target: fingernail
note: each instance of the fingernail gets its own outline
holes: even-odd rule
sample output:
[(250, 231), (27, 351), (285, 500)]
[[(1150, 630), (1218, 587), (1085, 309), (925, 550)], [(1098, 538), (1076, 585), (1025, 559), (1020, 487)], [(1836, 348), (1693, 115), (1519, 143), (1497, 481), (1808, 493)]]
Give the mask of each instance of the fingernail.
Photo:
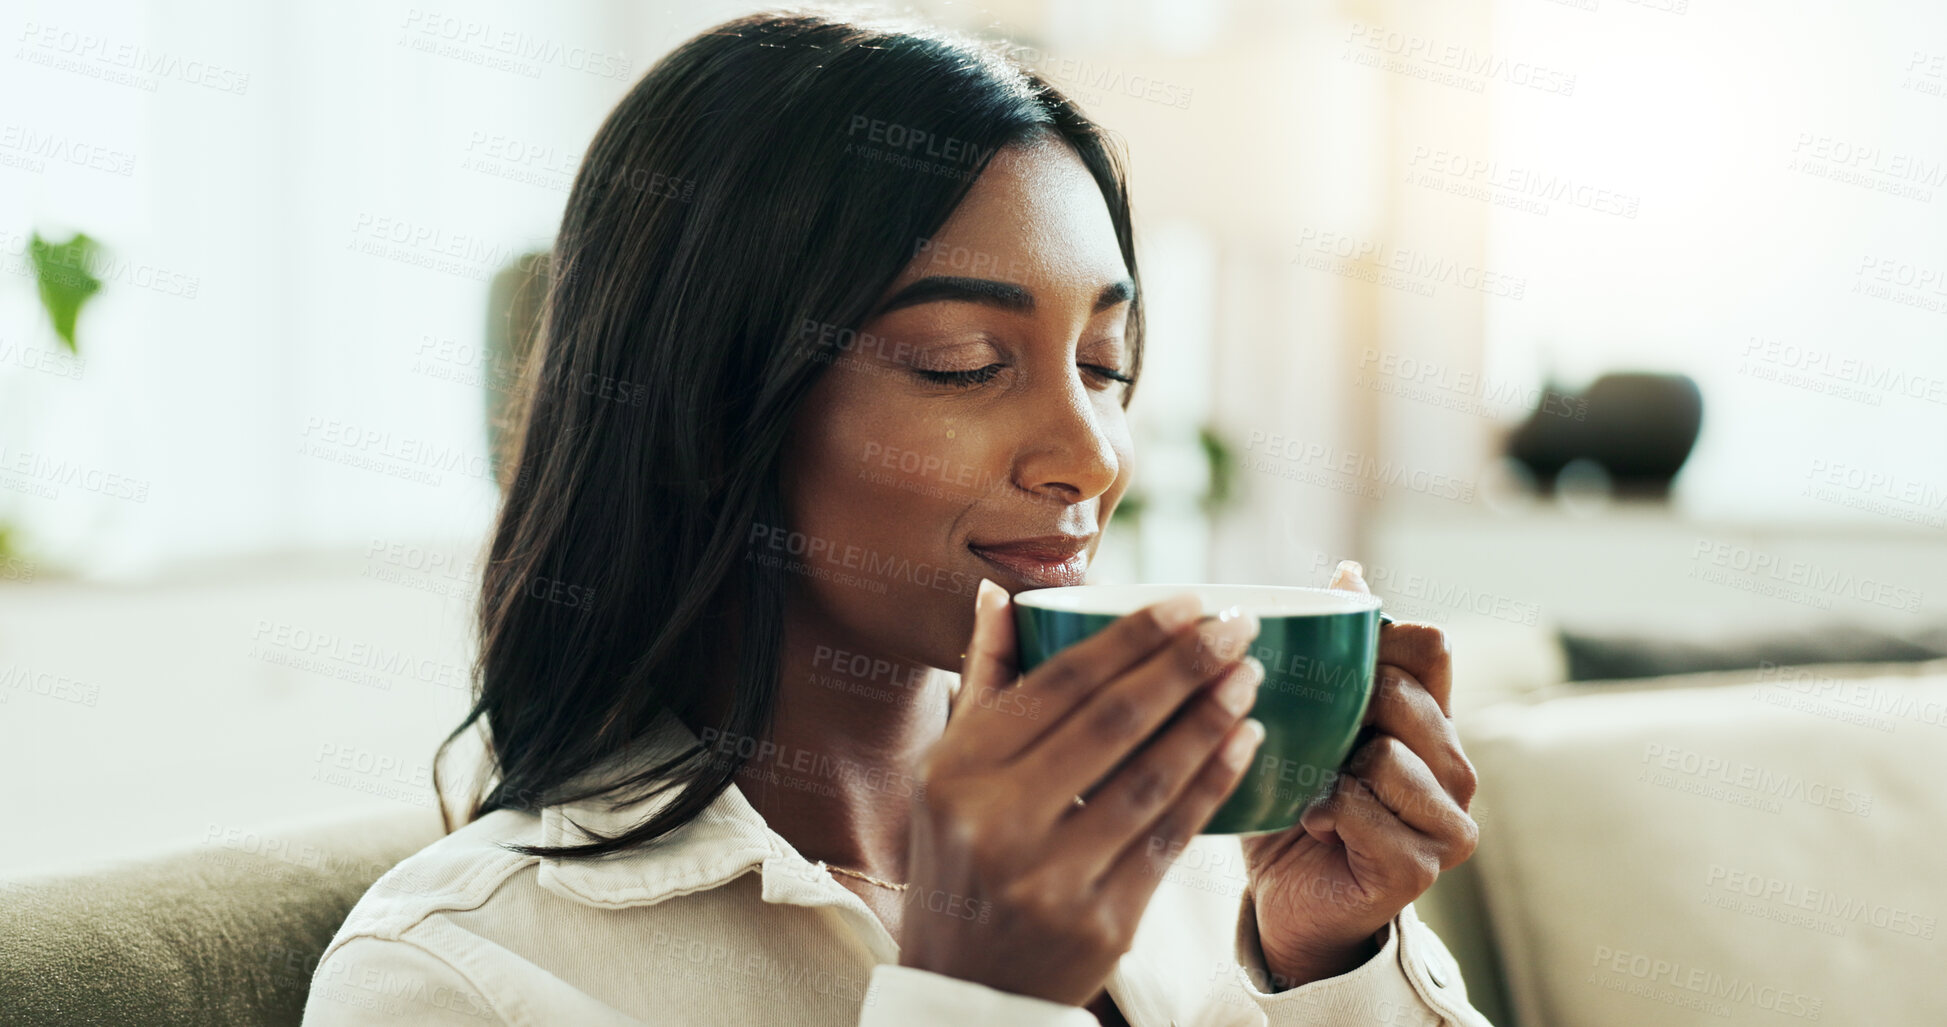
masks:
[(1008, 597), (1005, 589), (989, 579), (982, 577), (977, 589), (976, 604), (978, 610), (990, 610), (1006, 604)]
[(1255, 614), (1232, 606), (1200, 628), (1199, 648), (1203, 651), (1213, 653), (1221, 660), (1228, 661), (1241, 651), (1258, 632), (1259, 624)]
[(1348, 570), (1355, 576), (1363, 580), (1363, 568), (1361, 563), (1355, 560), (1349, 559), (1345, 559), (1340, 562), (1338, 566), (1340, 570)]
[(1158, 603), (1153, 612), (1158, 624), (1171, 633), (1196, 619), (1201, 612), (1202, 606), (1201, 598), (1192, 593), (1186, 593)]
[(1222, 756), (1223, 762), (1233, 770), (1243, 767), (1264, 737), (1264, 725), (1255, 718), (1249, 718), (1244, 723), (1244, 727), (1227, 745)]
[(1255, 635), (1259, 625), (1257, 616), (1254, 612), (1244, 609), (1240, 606), (1233, 605), (1220, 612), (1215, 619), (1220, 623), (1237, 622), (1243, 626), (1242, 630), (1247, 630), (1251, 635)]
[(1249, 711), (1254, 704), (1259, 686), (1263, 679), (1263, 664), (1254, 657), (1247, 656), (1240, 666), (1227, 676), (1219, 685), (1216, 696), (1220, 705), (1231, 713), (1241, 715)]

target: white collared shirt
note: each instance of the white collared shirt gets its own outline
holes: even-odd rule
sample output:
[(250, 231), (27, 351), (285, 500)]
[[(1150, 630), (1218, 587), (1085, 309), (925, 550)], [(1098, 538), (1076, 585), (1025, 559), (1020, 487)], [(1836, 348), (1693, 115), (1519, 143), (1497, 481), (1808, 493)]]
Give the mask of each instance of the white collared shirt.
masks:
[[(646, 849), (595, 860), (545, 859), (506, 851), (502, 843), (561, 845), (587, 841), (568, 820), (611, 836), (646, 818), (675, 791), (613, 811), (596, 801), (526, 812), (497, 810), (455, 831), (398, 864), (365, 893), (327, 947), (314, 974), (303, 1021), (309, 1027), (349, 1024), (520, 1025), (801, 1025), (819, 1027), (1006, 1024), (1030, 1027), (1094, 1027), (1096, 1018), (1083, 1009), (899, 965), (898, 943), (863, 901), (773, 831), (733, 782), (701, 815)], [(1159, 883), (1132, 943), (1105, 985), (1131, 1027), (1229, 1027), (1336, 1024), (1491, 1026), (1468, 1002), (1458, 966), (1436, 935), (1407, 907), (1384, 932), (1384, 945), (1369, 962), (1345, 974), (1268, 995), (1262, 959), (1240, 914), (1246, 876), (1237, 837), (1208, 834), (1192, 841)], [(952, 898), (913, 896), (937, 913), (974, 919), (986, 911)], [(658, 745), (696, 743), (694, 732), (665, 712)]]

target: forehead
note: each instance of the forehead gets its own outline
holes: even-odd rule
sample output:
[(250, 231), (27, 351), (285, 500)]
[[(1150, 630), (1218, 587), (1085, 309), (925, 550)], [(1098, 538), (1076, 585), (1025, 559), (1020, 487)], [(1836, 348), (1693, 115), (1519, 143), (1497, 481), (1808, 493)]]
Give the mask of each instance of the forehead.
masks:
[(1112, 220), (1100, 188), (1078, 156), (1064, 141), (1046, 138), (1000, 149), (942, 228), (930, 239), (916, 241), (914, 257), (891, 288), (895, 289), (927, 275), (957, 275), (1025, 284), (1035, 291), (1072, 292), (1091, 300), (1102, 286), (1127, 276)]

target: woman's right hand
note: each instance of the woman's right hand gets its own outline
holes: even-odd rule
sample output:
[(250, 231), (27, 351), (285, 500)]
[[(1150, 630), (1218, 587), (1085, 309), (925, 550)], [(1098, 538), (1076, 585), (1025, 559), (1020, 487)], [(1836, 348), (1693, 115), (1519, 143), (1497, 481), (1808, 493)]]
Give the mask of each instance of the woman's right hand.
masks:
[[(1184, 595), (1146, 607), (1060, 652), (1017, 681), (1014, 625), (1006, 590), (983, 578), (960, 687), (941, 738), (919, 762), (907, 867), (909, 904), (901, 920), (901, 964), (1077, 1007), (1091, 1000), (1131, 944), (1139, 921), (1169, 864), (1235, 788), (1263, 736), (1262, 726), (1246, 718), (1264, 669), (1245, 652), (1259, 625), (1249, 612), (1196, 622), (1201, 609), (1196, 596)], [(980, 909), (975, 919), (931, 911)]]

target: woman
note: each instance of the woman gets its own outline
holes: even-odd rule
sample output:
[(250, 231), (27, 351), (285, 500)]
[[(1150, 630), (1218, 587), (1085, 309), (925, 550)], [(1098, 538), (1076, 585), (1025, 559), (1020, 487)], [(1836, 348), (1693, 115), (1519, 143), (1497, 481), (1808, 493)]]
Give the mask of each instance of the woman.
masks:
[[(1243, 650), (1257, 628), (1250, 616), (1192, 622), (1195, 602), (1160, 602), (1016, 680), (1008, 592), (1079, 580), (1132, 474), (1125, 410), (1142, 363), (1142, 308), (1125, 180), (1100, 131), (1055, 90), (986, 48), (936, 34), (794, 14), (746, 17), (697, 36), (650, 70), (601, 127), (578, 173), (556, 245), (535, 379), (483, 586), (478, 702), (447, 744), (484, 722), (489, 789), (471, 800), (466, 822), (376, 883), (337, 934), (315, 974), (306, 1023), (851, 1024), (1478, 1023), (1450, 956), (1407, 905), (1473, 848), (1472, 774), (1445, 714), (1450, 662), (1437, 629), (1388, 626), (1371, 729), (1339, 790), (1290, 831), (1239, 841), (1195, 834), (1237, 782), (1262, 730), (1242, 715), (1264, 669)], [(1364, 589), (1353, 564), (1333, 584)]]

